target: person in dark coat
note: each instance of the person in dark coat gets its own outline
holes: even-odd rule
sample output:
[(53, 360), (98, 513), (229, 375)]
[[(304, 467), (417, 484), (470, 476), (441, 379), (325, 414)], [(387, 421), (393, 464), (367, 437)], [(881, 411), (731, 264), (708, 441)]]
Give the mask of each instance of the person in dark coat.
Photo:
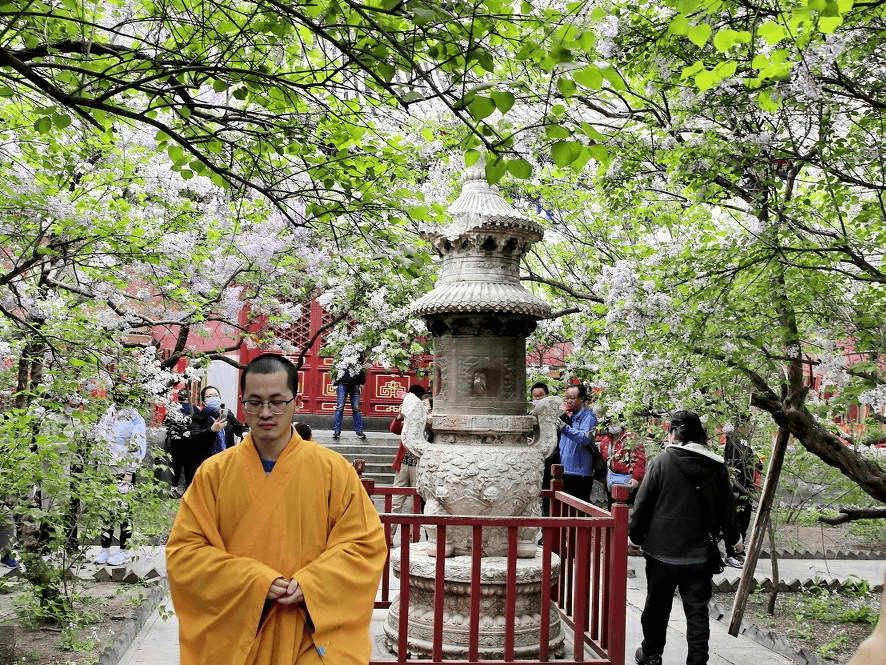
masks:
[(712, 574), (706, 563), (711, 534), (715, 540), (722, 529), (727, 545), (743, 550), (736, 524), (735, 501), (724, 460), (707, 446), (707, 435), (696, 413), (678, 410), (671, 418), (668, 447), (648, 464), (645, 480), (640, 486), (630, 521), (629, 534), (631, 542), (642, 547), (646, 562), (647, 596), (641, 618), (643, 640), (634, 657), (638, 665), (661, 665), (675, 589), (679, 589), (687, 622), (687, 665), (705, 665), (708, 661), (709, 623), (708, 606), (712, 593)]

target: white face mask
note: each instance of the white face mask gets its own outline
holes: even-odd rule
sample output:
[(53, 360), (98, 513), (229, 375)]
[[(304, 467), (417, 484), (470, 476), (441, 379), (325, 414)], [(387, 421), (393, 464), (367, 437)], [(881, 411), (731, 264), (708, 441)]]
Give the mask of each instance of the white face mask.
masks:
[(218, 409), (221, 405), (221, 401), (220, 397), (207, 397), (205, 401), (205, 405), (211, 408)]
[(533, 406), (533, 407), (537, 407), (540, 403), (543, 400), (541, 399), (532, 399), (531, 402)]

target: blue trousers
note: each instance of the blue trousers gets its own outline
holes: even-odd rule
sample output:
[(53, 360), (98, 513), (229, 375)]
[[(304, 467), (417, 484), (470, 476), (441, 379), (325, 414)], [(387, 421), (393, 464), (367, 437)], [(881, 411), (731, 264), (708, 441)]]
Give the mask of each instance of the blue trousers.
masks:
[(358, 385), (347, 386), (340, 383), (337, 387), (337, 403), (334, 417), (333, 428), (336, 433), (341, 431), (344, 410), (347, 398), (350, 394), (350, 402), (352, 410), (354, 423), (354, 431), (359, 434), (363, 432), (364, 428), (364, 424), (360, 410), (360, 399), (362, 386)]

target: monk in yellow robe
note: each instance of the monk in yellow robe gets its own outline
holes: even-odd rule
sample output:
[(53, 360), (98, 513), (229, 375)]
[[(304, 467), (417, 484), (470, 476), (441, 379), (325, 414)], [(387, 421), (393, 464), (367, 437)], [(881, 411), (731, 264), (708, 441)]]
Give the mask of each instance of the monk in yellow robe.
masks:
[(378, 584), (387, 551), (379, 516), (352, 467), (343, 457), (301, 437), (291, 427), (298, 376), (293, 365), (281, 356), (264, 354), (250, 363), (241, 375), (241, 391), (251, 432), (240, 444), (203, 462), (184, 497), (166, 548), (170, 591), (180, 626), (181, 665), (271, 665), (296, 663), (367, 664), (370, 656), (369, 626)]

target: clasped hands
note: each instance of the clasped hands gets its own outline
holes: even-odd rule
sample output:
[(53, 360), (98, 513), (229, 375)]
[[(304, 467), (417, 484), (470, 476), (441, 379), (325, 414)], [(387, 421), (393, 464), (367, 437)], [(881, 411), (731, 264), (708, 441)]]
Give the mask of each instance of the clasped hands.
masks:
[(305, 599), (301, 589), (296, 580), (287, 580), (283, 577), (279, 577), (273, 581), (266, 597), (268, 601), (275, 601), (280, 604), (287, 605), (302, 603)]

